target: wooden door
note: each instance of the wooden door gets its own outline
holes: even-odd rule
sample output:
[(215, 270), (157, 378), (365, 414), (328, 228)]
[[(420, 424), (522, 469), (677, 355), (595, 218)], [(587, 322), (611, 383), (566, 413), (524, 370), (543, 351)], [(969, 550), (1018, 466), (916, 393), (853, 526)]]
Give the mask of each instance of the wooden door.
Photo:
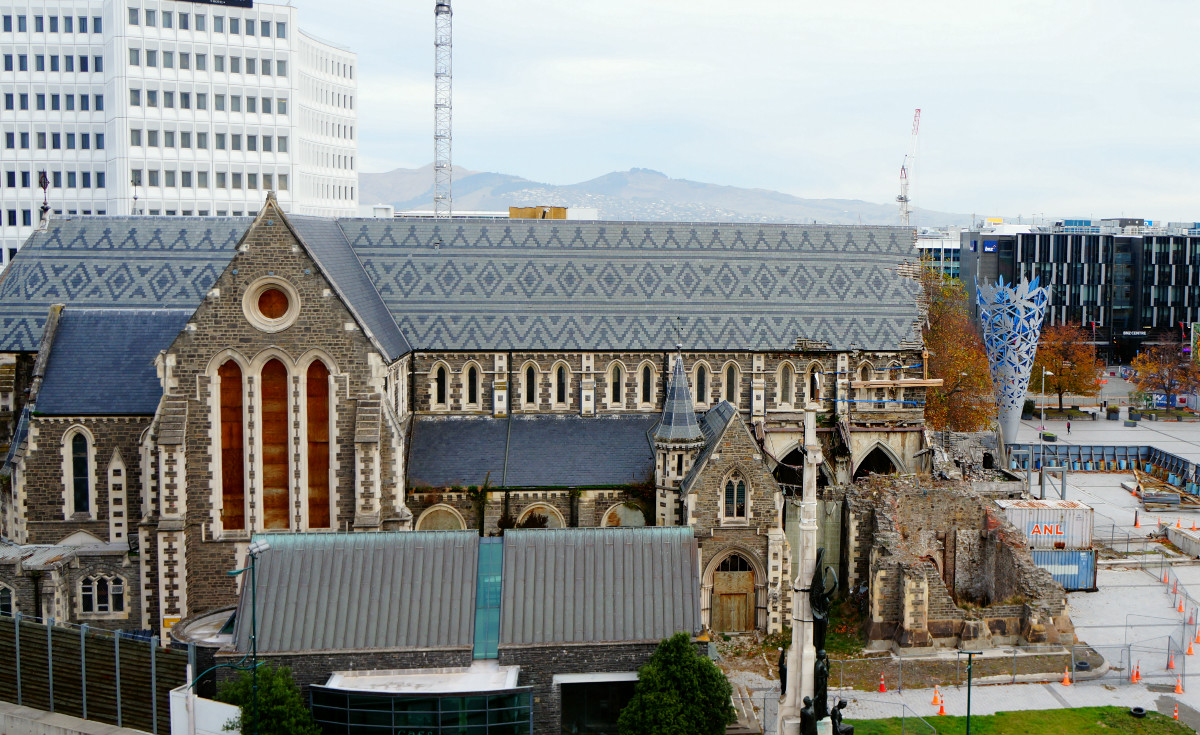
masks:
[(736, 632), (754, 629), (754, 574), (751, 570), (741, 572), (715, 572), (711, 607), (712, 629), (721, 632)]

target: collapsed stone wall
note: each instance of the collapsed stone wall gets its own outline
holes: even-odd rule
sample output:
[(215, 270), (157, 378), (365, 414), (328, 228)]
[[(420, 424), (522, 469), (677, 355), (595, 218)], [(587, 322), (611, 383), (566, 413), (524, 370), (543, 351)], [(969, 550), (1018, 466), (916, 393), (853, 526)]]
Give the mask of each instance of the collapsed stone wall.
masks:
[(922, 487), (917, 477), (871, 477), (846, 491), (847, 512), (863, 514), (863, 507), (870, 506), (871, 532), (868, 551), (859, 546), (850, 552), (851, 560), (868, 559), (865, 579), (869, 586), (868, 646), (875, 649), (955, 647), (969, 643), (975, 647), (1073, 642), (1073, 628), (1066, 610), (1066, 595), (1048, 572), (1035, 566), (1023, 536), (992, 503), (972, 491), (966, 482), (939, 482)]

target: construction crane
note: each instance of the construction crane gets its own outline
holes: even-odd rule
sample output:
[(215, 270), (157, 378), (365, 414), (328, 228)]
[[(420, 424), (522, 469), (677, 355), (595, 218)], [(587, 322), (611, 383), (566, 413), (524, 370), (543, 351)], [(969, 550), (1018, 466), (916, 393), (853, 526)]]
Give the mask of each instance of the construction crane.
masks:
[(439, 218), (450, 218), (452, 213), (452, 13), (450, 0), (435, 0), (435, 127), (434, 198), (434, 217)]
[(899, 211), (902, 224), (906, 227), (910, 225), (910, 217), (912, 209), (909, 188), (910, 174), (915, 164), (917, 149), (918, 132), (921, 113), (921, 109), (917, 107), (914, 114), (911, 137), (910, 150), (903, 160), (900, 172), (900, 193), (896, 199), (899, 204)]

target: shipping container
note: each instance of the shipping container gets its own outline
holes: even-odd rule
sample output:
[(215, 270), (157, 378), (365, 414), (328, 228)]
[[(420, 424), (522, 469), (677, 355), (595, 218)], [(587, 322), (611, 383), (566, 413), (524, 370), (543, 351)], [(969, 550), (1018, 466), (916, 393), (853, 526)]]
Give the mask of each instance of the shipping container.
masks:
[(1050, 572), (1055, 581), (1062, 585), (1066, 591), (1096, 591), (1096, 550), (1047, 549), (1035, 550), (1031, 551), (1034, 562), (1037, 566)]
[(1092, 508), (1078, 501), (1049, 499), (1045, 500), (1024, 500), (996, 499), (996, 504), (1003, 510), (1010, 521), (1025, 534), (1030, 548), (1039, 549), (1086, 549), (1092, 546), (1094, 517)]

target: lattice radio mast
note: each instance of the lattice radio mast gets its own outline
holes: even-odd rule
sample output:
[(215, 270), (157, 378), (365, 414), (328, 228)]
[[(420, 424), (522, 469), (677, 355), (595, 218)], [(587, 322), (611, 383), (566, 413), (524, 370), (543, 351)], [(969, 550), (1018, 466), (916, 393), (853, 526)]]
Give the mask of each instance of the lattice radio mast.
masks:
[(434, 216), (438, 218), (450, 218), (452, 213), (452, 15), (450, 0), (436, 0), (435, 9), (435, 151), (434, 174)]
[(900, 193), (896, 199), (899, 204), (899, 211), (902, 224), (906, 227), (910, 225), (911, 205), (911, 199), (909, 193), (909, 175), (916, 161), (918, 132), (921, 111), (918, 107), (914, 113), (910, 151), (904, 158), (900, 172)]

